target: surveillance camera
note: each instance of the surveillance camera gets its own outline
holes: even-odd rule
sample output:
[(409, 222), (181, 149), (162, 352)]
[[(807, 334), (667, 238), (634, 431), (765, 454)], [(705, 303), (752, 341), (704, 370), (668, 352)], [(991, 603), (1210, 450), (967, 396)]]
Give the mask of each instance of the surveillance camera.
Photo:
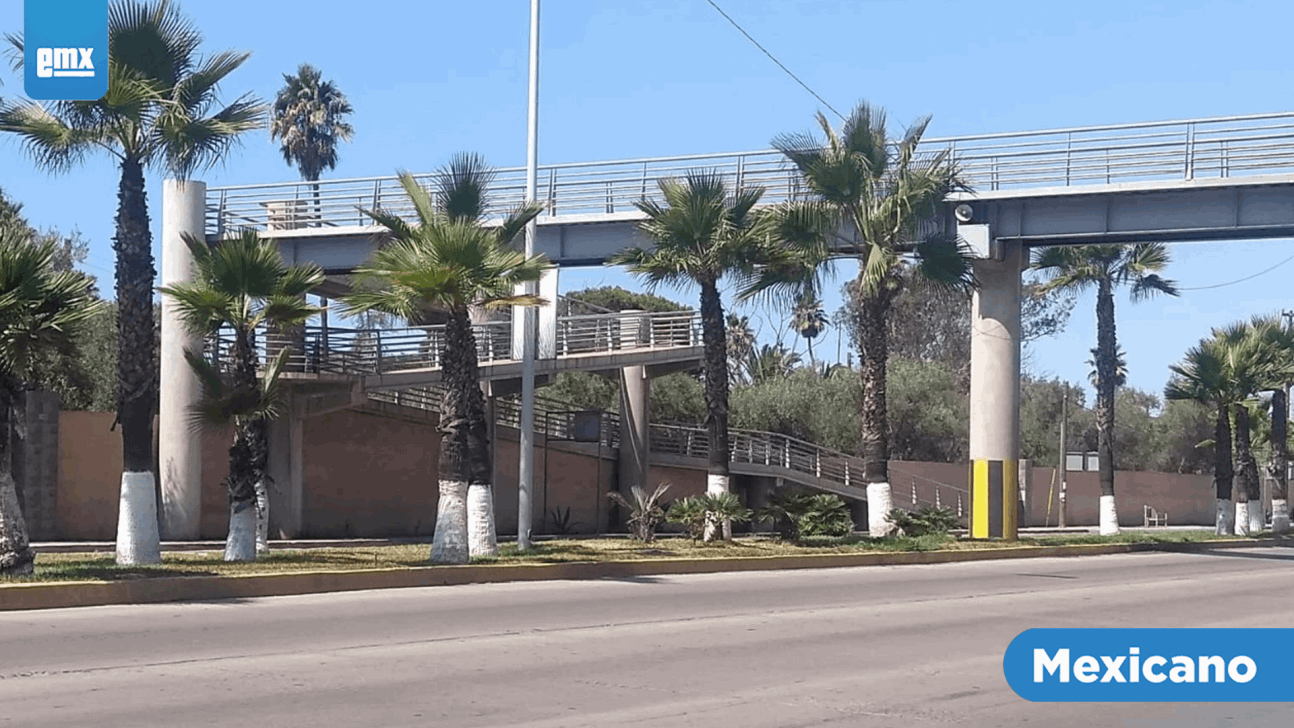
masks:
[(957, 205), (954, 209), (954, 215), (959, 222), (968, 223), (973, 219), (973, 208), (969, 205), (964, 203)]

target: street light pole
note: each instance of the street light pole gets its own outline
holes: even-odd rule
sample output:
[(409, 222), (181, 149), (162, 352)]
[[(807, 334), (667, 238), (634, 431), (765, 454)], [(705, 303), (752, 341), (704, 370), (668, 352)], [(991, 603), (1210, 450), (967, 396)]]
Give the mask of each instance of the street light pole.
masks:
[(1059, 515), (1058, 526), (1063, 529), (1066, 525), (1066, 517), (1067, 439), (1068, 386), (1065, 382), (1063, 391), (1062, 406), (1062, 417), (1060, 429), (1060, 450), (1058, 467), (1059, 495), (1058, 511)]
[[(519, 428), (519, 446), (517, 543), (519, 550), (530, 549), (531, 543), (532, 501), (534, 460), (534, 406), (536, 323), (533, 307), (525, 306), (519, 309), (522, 317), (523, 345), (522, 398)], [(537, 182), (538, 74), (539, 48), (539, 20), (540, 0), (530, 0), (529, 73), (528, 96), (526, 201), (532, 203), (536, 198)], [(533, 219), (526, 225), (524, 251), (526, 258), (534, 256), (537, 222)], [(526, 283), (526, 293), (535, 294), (534, 283)]]

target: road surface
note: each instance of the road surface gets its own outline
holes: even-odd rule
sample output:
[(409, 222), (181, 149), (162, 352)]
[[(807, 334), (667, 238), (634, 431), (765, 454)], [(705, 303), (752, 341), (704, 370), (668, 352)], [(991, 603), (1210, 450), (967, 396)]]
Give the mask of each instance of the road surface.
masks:
[(1294, 548), (1257, 548), (1197, 554), (1148, 553), (1076, 558), (426, 588), (194, 603), (0, 613), (0, 728), (267, 726), (286, 728), (409, 726), (564, 728), (622, 726), (975, 726), (1289, 726), (1294, 704), (1032, 704), (1013, 695), (1002, 676), (1002, 654), (1013, 636), (1030, 627), (1285, 627), (1294, 625)]

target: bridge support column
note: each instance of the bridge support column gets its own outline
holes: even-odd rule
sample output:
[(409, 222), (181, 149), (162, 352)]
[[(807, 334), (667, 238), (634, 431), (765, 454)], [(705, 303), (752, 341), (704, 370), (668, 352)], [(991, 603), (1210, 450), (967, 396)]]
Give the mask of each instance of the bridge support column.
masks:
[(971, 372), (969, 446), (971, 497), (970, 535), (974, 538), (1002, 538), (1013, 540), (1018, 536), (1017, 503), (1019, 495), (1017, 477), (1020, 449), (1019, 419), (1020, 389), (1020, 275), (1028, 259), (1018, 244), (1003, 246), (998, 259), (975, 260), (974, 271), (981, 286), (974, 293), (972, 304)]
[[(197, 540), (200, 534), (201, 488), (202, 463), (201, 454), (201, 437), (189, 426), (189, 410), (201, 397), (201, 384), (183, 356), (185, 349), (201, 352), (202, 339), (188, 332), (182, 323), (175, 302), (163, 295), (161, 306), (159, 421), (159, 472), (162, 500), (162, 537), (169, 540)], [(200, 238), (204, 235), (205, 182), (165, 180), (163, 190), (162, 238), (161, 244), (162, 286), (192, 281), (192, 256), (181, 235), (187, 233)]]
[(649, 466), (649, 417), (650, 379), (645, 366), (631, 366), (620, 369), (620, 437), (618, 490), (628, 499), (632, 500), (630, 493), (634, 484), (646, 489)]
[(269, 496), (269, 532), (274, 538), (289, 539), (301, 537), (303, 530), (303, 458), (304, 420), (297, 405), (297, 395), (289, 390), (284, 415), (270, 422), (268, 430), (269, 444), (268, 472), (272, 480)]

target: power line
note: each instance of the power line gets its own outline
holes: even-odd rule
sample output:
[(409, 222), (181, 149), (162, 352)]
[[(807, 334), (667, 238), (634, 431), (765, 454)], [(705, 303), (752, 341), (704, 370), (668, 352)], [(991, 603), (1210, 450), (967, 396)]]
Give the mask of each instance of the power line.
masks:
[(1201, 290), (1215, 289), (1232, 285), (1247, 281), (1270, 272), (1294, 259), (1294, 256), (1291, 256), (1270, 267), (1259, 272), (1243, 278), (1224, 283), (1206, 286), (1194, 287), (1182, 287), (1178, 289), (1182, 291)]
[(731, 17), (713, 0), (705, 0), (753, 44), (766, 55), (787, 74), (820, 102), (844, 121), (847, 118), (832, 106), (816, 92), (797, 76), (770, 52), (757, 41), (739, 24)]

